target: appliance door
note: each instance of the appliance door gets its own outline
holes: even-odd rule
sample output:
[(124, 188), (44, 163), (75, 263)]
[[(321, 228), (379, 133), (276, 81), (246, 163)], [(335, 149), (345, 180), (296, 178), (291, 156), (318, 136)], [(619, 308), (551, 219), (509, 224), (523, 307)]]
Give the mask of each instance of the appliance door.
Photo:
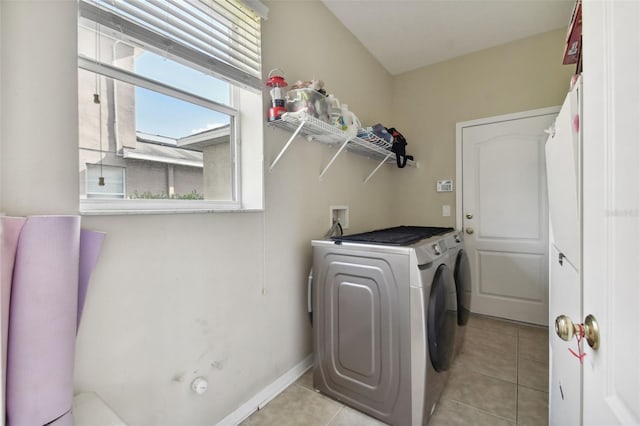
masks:
[(428, 304), (427, 323), (429, 353), (432, 366), (436, 372), (443, 372), (448, 370), (453, 360), (455, 347), (457, 322), (457, 302), (456, 289), (453, 276), (448, 266), (441, 264), (436, 270), (430, 292)]
[(470, 316), (471, 291), (471, 273), (469, 260), (465, 249), (458, 250), (454, 270), (454, 279), (456, 288), (457, 300), (457, 319), (458, 325), (463, 326), (467, 324)]

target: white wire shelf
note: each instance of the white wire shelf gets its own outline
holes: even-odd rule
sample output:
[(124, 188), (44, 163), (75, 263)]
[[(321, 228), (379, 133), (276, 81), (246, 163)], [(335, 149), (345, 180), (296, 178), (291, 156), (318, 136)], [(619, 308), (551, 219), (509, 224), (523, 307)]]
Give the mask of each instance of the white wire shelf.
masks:
[[(379, 164), (364, 181), (366, 183), (384, 163), (396, 164), (396, 154), (390, 151), (391, 143), (369, 132), (364, 136), (352, 136), (330, 124), (315, 118), (304, 112), (300, 111), (295, 113), (286, 113), (278, 120), (268, 123), (272, 126), (294, 132), (291, 137), (270, 165), (271, 172), (297, 135), (305, 136), (308, 140), (338, 147), (338, 150), (321, 173), (321, 178), (337, 158), (345, 150), (376, 160)], [(406, 166), (418, 167), (417, 162), (408, 159)]]

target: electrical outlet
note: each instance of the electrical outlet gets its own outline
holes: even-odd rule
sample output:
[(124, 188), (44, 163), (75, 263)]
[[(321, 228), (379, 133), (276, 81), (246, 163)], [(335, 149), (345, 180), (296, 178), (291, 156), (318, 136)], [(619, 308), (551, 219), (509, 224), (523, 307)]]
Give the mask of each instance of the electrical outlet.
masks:
[(451, 209), (450, 205), (442, 205), (442, 215), (443, 217), (447, 217), (451, 216)]

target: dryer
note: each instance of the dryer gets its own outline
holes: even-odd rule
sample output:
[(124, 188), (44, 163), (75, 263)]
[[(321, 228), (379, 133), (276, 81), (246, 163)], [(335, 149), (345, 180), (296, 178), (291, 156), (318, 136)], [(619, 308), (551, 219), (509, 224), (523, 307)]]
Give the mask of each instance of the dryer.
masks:
[(445, 235), (445, 244), (448, 250), (450, 263), (450, 267), (453, 273), (456, 288), (457, 304), (457, 318), (458, 330), (456, 336), (456, 354), (460, 352), (462, 348), (466, 331), (466, 326), (469, 320), (472, 288), (471, 285), (471, 272), (470, 265), (467, 253), (464, 247), (463, 233), (459, 230), (455, 230)]
[(317, 390), (354, 408), (390, 424), (399, 425), (422, 425), (427, 423), (435, 408), (447, 380), (455, 349), (457, 325), (457, 300), (448, 251), (442, 236), (452, 228), (397, 227), (329, 240), (313, 240), (313, 262), (314, 360), (313, 383)]

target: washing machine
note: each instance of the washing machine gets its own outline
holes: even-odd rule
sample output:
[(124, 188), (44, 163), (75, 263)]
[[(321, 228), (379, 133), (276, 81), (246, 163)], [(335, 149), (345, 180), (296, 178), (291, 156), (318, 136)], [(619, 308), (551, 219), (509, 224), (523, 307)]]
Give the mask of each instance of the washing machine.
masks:
[(449, 254), (443, 238), (452, 228), (412, 227), (403, 226), (336, 238), (313, 241), (313, 331), (314, 353), (313, 384), (318, 391), (391, 425), (424, 425), (430, 420), (448, 378), (455, 350), (458, 315), (455, 284), (449, 262)]
[(457, 304), (457, 321), (458, 329), (456, 335), (456, 355), (460, 352), (463, 345), (466, 332), (466, 326), (469, 320), (472, 288), (470, 264), (467, 253), (464, 247), (463, 232), (456, 230), (446, 234), (444, 239), (449, 253), (450, 267), (453, 272), (454, 280), (456, 288)]

